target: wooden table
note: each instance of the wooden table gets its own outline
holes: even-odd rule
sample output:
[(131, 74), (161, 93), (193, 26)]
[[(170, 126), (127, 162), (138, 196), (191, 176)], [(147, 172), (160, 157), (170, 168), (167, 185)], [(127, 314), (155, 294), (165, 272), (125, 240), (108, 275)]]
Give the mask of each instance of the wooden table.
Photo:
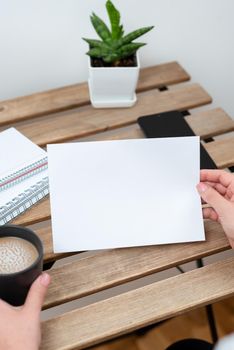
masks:
[[(136, 122), (138, 116), (172, 110), (189, 111), (186, 119), (193, 131), (203, 139), (205, 147), (219, 168), (226, 168), (234, 166), (234, 122), (221, 108), (202, 109), (194, 112), (193, 108), (211, 103), (211, 96), (198, 84), (184, 83), (191, 78), (178, 63), (174, 62), (142, 69), (138, 86), (138, 103), (131, 109), (116, 109), (96, 110), (91, 107), (86, 83), (62, 88), (2, 102), (0, 104), (0, 129), (14, 126), (33, 141), (41, 146), (54, 142), (135, 138), (144, 137)], [(142, 327), (177, 315), (197, 307), (211, 303), (234, 294), (234, 257), (145, 286), (64, 314), (42, 323), (43, 337), (42, 350), (55, 350), (81, 349), (133, 331)], [(227, 241), (219, 224), (208, 221), (205, 224), (207, 242), (100, 251), (84, 258), (50, 270), (52, 282), (44, 305), (44, 309), (86, 296), (111, 287), (206, 256), (230, 249)], [(52, 246), (49, 199), (45, 199), (16, 219), (13, 223), (27, 226), (41, 222), (45, 222), (36, 231), (44, 242), (45, 250), (44, 262), (48, 263), (64, 258), (65, 254), (53, 254)]]

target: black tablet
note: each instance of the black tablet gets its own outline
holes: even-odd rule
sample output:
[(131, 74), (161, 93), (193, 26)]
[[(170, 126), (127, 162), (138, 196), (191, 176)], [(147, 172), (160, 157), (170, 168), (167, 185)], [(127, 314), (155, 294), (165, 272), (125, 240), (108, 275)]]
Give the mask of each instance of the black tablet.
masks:
[[(150, 138), (165, 137), (172, 137), (193, 136), (195, 135), (193, 131), (188, 124), (185, 119), (182, 113), (178, 111), (169, 111), (171, 112), (166, 112), (153, 115), (143, 116), (138, 119), (138, 123), (143, 131), (146, 137)], [(200, 169), (216, 169), (217, 167), (216, 165), (205, 149), (201, 143), (200, 146)]]

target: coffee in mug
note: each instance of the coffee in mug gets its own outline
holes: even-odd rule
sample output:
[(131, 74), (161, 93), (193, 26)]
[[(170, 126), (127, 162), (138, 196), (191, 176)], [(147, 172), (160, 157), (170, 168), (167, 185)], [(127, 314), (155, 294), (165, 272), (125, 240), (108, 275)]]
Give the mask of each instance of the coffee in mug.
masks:
[(28, 241), (24, 239), (16, 237), (2, 237), (0, 240), (0, 274), (6, 274), (18, 272), (23, 270), (31, 266), (38, 257), (39, 253), (34, 245)]
[(22, 305), (26, 299), (27, 293), (32, 283), (40, 274), (42, 270), (43, 256), (43, 248), (42, 243), (38, 236), (30, 229), (12, 225), (0, 226), (0, 298), (15, 306)]

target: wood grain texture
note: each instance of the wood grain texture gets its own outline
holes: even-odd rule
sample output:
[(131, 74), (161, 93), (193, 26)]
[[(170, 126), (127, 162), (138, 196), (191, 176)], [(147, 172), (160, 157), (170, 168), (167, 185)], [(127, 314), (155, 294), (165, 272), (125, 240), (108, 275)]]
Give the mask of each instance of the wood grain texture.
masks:
[[(144, 333), (138, 332), (104, 343), (92, 348), (92, 350), (118, 350), (122, 349), (133, 350), (164, 350), (173, 343), (182, 339), (194, 338), (206, 340), (212, 343), (209, 327), (207, 320), (206, 311), (203, 306), (202, 308), (196, 309), (169, 320), (158, 327), (156, 326)], [(218, 334), (220, 338), (232, 332), (234, 323), (234, 297), (233, 297), (217, 302), (213, 306)]]
[(213, 109), (192, 114), (185, 117), (187, 122), (193, 130), (195, 134), (200, 136), (203, 140), (204, 139), (211, 137), (228, 132), (233, 131), (234, 129), (234, 120), (228, 116), (226, 112), (222, 108)]
[(13, 220), (11, 223), (17, 225), (28, 225), (37, 223), (42, 221), (47, 220), (50, 218), (50, 205), (49, 196), (47, 196), (47, 197), (40, 201), (22, 214)]
[[(51, 90), (45, 92), (37, 93), (29, 96), (21, 97), (15, 99), (3, 101), (0, 102), (0, 125), (4, 125), (10, 123), (31, 118), (62, 111), (90, 104), (89, 95), (87, 83), (83, 83)], [(189, 80), (190, 76), (185, 71), (177, 62), (168, 63), (142, 69), (140, 73), (140, 77), (137, 88), (138, 92), (147, 90), (165, 85), (173, 84)]]
[(211, 102), (211, 98), (203, 88), (197, 84), (187, 85), (171, 91), (160, 92), (157, 90), (152, 90), (145, 92), (139, 94), (138, 101), (132, 108), (124, 109), (93, 109), (92, 106), (81, 108), (76, 112), (63, 114), (59, 114), (38, 118), (16, 125), (17, 129), (40, 146), (44, 146), (48, 143), (53, 143), (66, 141), (86, 136), (124, 126), (135, 123), (139, 116), (148, 114), (157, 113), (169, 110), (183, 110), (207, 104)]
[[(197, 112), (185, 117), (185, 119), (191, 128), (193, 129), (194, 133), (204, 139), (225, 133), (226, 132), (230, 132), (234, 130), (234, 123), (233, 119), (228, 116), (225, 111), (220, 108), (216, 108), (207, 111)], [(144, 137), (144, 135), (137, 123), (132, 125), (100, 133), (83, 138), (80, 139), (80, 141), (102, 140), (107, 139), (109, 140), (114, 139), (118, 139), (118, 137), (122, 139), (127, 138), (140, 138)]]
[(173, 317), (182, 313), (193, 309), (219, 300), (222, 298), (234, 295), (234, 257), (170, 278), (143, 287), (73, 311), (45, 322), (42, 325), (42, 350), (63, 350), (80, 349), (97, 344), (101, 342), (130, 332), (158, 321)]
[(44, 257), (43, 259), (44, 263), (45, 263), (61, 259), (68, 256), (73, 255), (75, 254), (73, 253), (65, 253), (57, 254), (53, 253), (53, 249), (52, 234), (51, 226), (50, 222), (46, 222), (48, 223), (44, 223), (43, 227), (33, 229), (38, 236), (39, 236), (42, 241), (44, 249)]
[(216, 140), (212, 142), (210, 142), (204, 145), (206, 149), (218, 166), (219, 168), (223, 168), (230, 167), (234, 165), (234, 137), (230, 137), (232, 138), (228, 138)]
[(206, 236), (206, 242), (202, 242), (179, 244), (130, 248), (122, 249), (106, 250), (84, 258), (78, 261), (66, 264), (58, 268), (53, 268), (50, 272), (52, 280), (44, 305), (44, 309), (53, 306), (85, 296), (92, 294), (98, 291), (118, 285), (128, 281), (136, 279), (189, 261), (225, 250), (230, 248), (226, 238), (224, 235), (220, 225), (210, 221), (205, 222)]

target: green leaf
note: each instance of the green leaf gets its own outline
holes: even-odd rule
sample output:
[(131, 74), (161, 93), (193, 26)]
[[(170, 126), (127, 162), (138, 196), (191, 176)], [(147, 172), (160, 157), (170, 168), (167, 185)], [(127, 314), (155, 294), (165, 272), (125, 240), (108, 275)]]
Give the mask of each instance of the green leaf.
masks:
[(103, 60), (107, 63), (111, 63), (116, 61), (119, 60), (119, 57), (117, 53), (114, 53), (107, 55), (103, 57)]
[(102, 52), (100, 48), (93, 48), (89, 50), (86, 54), (92, 57), (99, 58), (103, 57), (102, 56)]
[(115, 7), (111, 1), (112, 0), (108, 0), (106, 3), (106, 7), (110, 21), (111, 25), (112, 37), (113, 40), (116, 40), (121, 38), (123, 34), (123, 27), (124, 26), (120, 25), (120, 13)]
[(113, 51), (108, 54), (104, 55), (102, 58), (105, 62), (110, 63), (129, 57), (135, 53), (139, 48), (147, 44), (143, 43), (131, 43), (123, 46), (117, 50)]
[(120, 47), (123, 45), (131, 43), (131, 42), (144, 34), (148, 32), (154, 28), (154, 26), (149, 26), (151, 27), (144, 27), (136, 30), (130, 33), (117, 41), (119, 42), (115, 44), (117, 45), (115, 46)]
[(121, 57), (121, 58), (125, 58), (130, 56), (134, 54), (139, 48), (147, 44), (145, 43), (129, 43), (131, 44), (127, 44), (118, 49), (118, 51), (117, 51)]
[(91, 39), (83, 38), (82, 39), (88, 43), (91, 49), (92, 48), (99, 47), (103, 45), (103, 41)]
[(109, 48), (103, 47), (97, 47), (95, 48), (91, 48), (86, 54), (92, 57), (99, 58), (105, 59), (104, 58), (105, 56), (110, 55), (110, 50), (107, 49)]
[(111, 33), (109, 29), (103, 21), (97, 16), (93, 13), (91, 17), (91, 21), (97, 33), (101, 39), (105, 42), (110, 42), (111, 38)]
[(120, 33), (120, 38), (122, 38), (124, 33), (123, 25), (120, 25), (120, 31), (121, 35)]

